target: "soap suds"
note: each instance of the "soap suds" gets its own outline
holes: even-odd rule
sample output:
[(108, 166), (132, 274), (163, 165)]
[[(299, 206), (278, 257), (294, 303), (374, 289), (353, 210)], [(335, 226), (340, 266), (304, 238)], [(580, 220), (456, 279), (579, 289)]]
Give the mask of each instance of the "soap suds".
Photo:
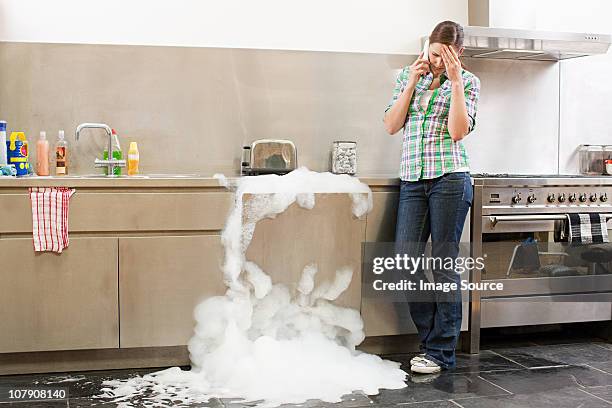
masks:
[[(222, 234), (225, 256), (223, 267), (224, 280), (228, 288), (225, 295), (212, 297), (199, 304), (194, 311), (196, 326), (188, 346), (192, 367), (188, 372), (175, 367), (127, 380), (106, 381), (101, 397), (124, 406), (150, 406), (177, 405), (204, 402), (213, 397), (238, 399), (265, 407), (277, 406), (283, 403), (302, 403), (310, 399), (339, 402), (342, 396), (360, 390), (368, 394), (377, 394), (381, 388), (396, 389), (405, 387), (405, 374), (397, 363), (384, 360), (377, 356), (357, 351), (355, 347), (364, 339), (363, 322), (358, 311), (332, 303), (349, 287), (354, 271), (349, 267), (339, 268), (333, 280), (316, 284), (317, 265), (313, 263), (305, 266), (296, 289), (291, 291), (286, 285), (273, 283), (269, 275), (258, 265), (246, 259), (246, 251), (252, 239), (257, 222), (265, 218), (273, 218), (295, 203), (306, 209), (315, 208), (315, 193), (348, 193), (352, 200), (352, 213), (359, 218), (372, 209), (372, 197), (368, 186), (351, 176), (312, 172), (304, 167), (283, 176), (271, 175), (239, 178), (236, 184), (235, 205), (229, 216)], [(242, 200), (249, 193), (249, 200)]]

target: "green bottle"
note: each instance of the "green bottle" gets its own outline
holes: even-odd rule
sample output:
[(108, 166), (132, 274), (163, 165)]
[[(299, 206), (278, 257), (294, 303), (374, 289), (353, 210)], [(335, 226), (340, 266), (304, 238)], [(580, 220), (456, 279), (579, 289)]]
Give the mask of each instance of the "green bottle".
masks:
[[(116, 131), (112, 129), (113, 144), (112, 149), (112, 155), (113, 159), (118, 160), (123, 160), (123, 155), (121, 149)], [(113, 171), (113, 175), (120, 176), (122, 173), (122, 167), (114, 167)], [(103, 160), (108, 160), (108, 150), (104, 150), (103, 155)], [(104, 167), (104, 174), (108, 176), (108, 168)]]

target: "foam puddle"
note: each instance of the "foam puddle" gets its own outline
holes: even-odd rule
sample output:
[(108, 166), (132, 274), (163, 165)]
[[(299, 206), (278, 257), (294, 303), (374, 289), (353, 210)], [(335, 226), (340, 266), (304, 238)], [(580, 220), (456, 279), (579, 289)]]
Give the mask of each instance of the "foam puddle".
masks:
[[(363, 323), (357, 310), (339, 306), (333, 303), (349, 286), (353, 272), (349, 267), (339, 269), (333, 281), (316, 284), (317, 264), (306, 265), (294, 291), (285, 285), (273, 283), (270, 277), (256, 264), (247, 260), (245, 254), (253, 236), (257, 222), (265, 218), (272, 218), (285, 211), (294, 201), (303, 208), (312, 209), (315, 205), (315, 193), (346, 193), (352, 195), (352, 213), (359, 218), (372, 209), (371, 190), (354, 177), (312, 172), (304, 167), (284, 176), (271, 175), (240, 178), (233, 186), (236, 190), (235, 203), (221, 237), (225, 250), (224, 276), (228, 289), (225, 295), (207, 299), (197, 306), (194, 313), (196, 321), (195, 334), (189, 342), (189, 348), (192, 370), (184, 371), (177, 367), (125, 380), (105, 381), (101, 398), (110, 399), (122, 406), (161, 406), (200, 403), (214, 397), (256, 402), (257, 407), (271, 407), (286, 403), (302, 403), (313, 398), (328, 402), (340, 402), (342, 396), (358, 390), (370, 395), (378, 393), (380, 388), (397, 389), (405, 387), (405, 372), (399, 368), (399, 363), (384, 360), (377, 356), (357, 351), (354, 347), (364, 340)], [(243, 194), (255, 194), (244, 203)]]

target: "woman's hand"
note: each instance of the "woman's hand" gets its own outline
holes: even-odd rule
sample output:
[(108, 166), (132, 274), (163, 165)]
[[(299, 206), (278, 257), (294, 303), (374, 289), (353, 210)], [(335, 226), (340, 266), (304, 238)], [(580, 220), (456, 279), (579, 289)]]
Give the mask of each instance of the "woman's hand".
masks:
[(461, 63), (458, 56), (453, 47), (446, 45), (442, 45), (441, 50), (441, 55), (446, 69), (446, 73), (449, 79), (454, 83), (462, 83), (462, 70)]
[(422, 75), (424, 75), (429, 72), (429, 62), (425, 59), (423, 59), (424, 54), (422, 52), (417, 59), (413, 63), (410, 67), (410, 73), (409, 82), (414, 85), (418, 82)]

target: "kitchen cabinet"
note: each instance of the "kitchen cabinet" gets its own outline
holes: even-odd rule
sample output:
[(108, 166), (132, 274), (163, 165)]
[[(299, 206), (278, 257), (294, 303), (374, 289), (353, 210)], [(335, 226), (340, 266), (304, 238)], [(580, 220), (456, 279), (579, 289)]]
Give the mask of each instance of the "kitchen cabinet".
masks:
[(121, 331), (120, 338), (120, 348), (186, 345), (193, 333), (195, 322), (193, 314), (195, 306), (206, 297), (224, 294), (226, 289), (221, 270), (223, 259), (223, 250), (219, 234), (218, 235), (123, 237), (119, 239), (119, 295)]
[[(366, 336), (379, 336), (409, 334), (414, 334), (418, 332), (411, 319), (408, 304), (404, 302), (393, 303), (386, 301), (379, 301), (363, 296), (361, 302), (361, 312), (364, 323)], [(373, 210), (368, 214), (366, 232), (367, 242), (395, 242), (395, 231), (399, 193), (395, 187), (395, 191), (377, 191), (373, 193)], [(462, 332), (468, 329), (468, 293), (463, 291), (463, 311)], [(468, 215), (461, 240), (462, 242), (469, 239), (469, 215)]]
[[(12, 215), (0, 218), (0, 257), (3, 261), (3, 281), (0, 287), (0, 373), (95, 369), (114, 367), (158, 366), (161, 357), (165, 364), (188, 364), (185, 347), (194, 331), (194, 308), (207, 297), (224, 294), (226, 290), (221, 269), (225, 258), (220, 235), (233, 201), (233, 195), (207, 179), (157, 181), (124, 179), (42, 180), (18, 179), (0, 189), (0, 212)], [(317, 284), (334, 279), (336, 270), (346, 266), (353, 268), (353, 278), (347, 290), (338, 299), (338, 304), (362, 310), (368, 332), (374, 320), (387, 321), (386, 312), (361, 302), (361, 242), (368, 240), (392, 240), (397, 196), (395, 187), (383, 180), (385, 190), (374, 193), (374, 212), (358, 219), (351, 212), (352, 201), (348, 194), (316, 194), (316, 207), (309, 210), (293, 205), (273, 219), (262, 219), (257, 226), (246, 256), (271, 275), (273, 282), (295, 287), (305, 266), (313, 262), (318, 265)], [(78, 189), (70, 204), (70, 244), (62, 254), (34, 252), (32, 248), (30, 207), (26, 188), (28, 183), (73, 185)], [(38, 351), (55, 351), (51, 353), (13, 354)], [(391, 332), (383, 325), (379, 332)]]
[[(379, 301), (363, 296), (361, 303), (361, 311), (364, 322), (366, 336), (377, 336), (416, 333), (416, 329), (410, 317), (407, 303), (392, 303)], [(368, 242), (393, 242), (395, 238), (395, 230), (399, 193), (394, 191), (373, 192), (373, 210), (367, 215), (366, 237)]]
[(53, 253), (35, 253), (32, 246), (32, 238), (0, 238), (0, 258), (2, 262), (2, 282), (0, 286), (0, 353), (40, 351), (115, 348), (119, 346), (117, 271), (117, 239), (102, 237), (89, 238), (85, 237), (71, 238), (69, 247), (60, 255)]

